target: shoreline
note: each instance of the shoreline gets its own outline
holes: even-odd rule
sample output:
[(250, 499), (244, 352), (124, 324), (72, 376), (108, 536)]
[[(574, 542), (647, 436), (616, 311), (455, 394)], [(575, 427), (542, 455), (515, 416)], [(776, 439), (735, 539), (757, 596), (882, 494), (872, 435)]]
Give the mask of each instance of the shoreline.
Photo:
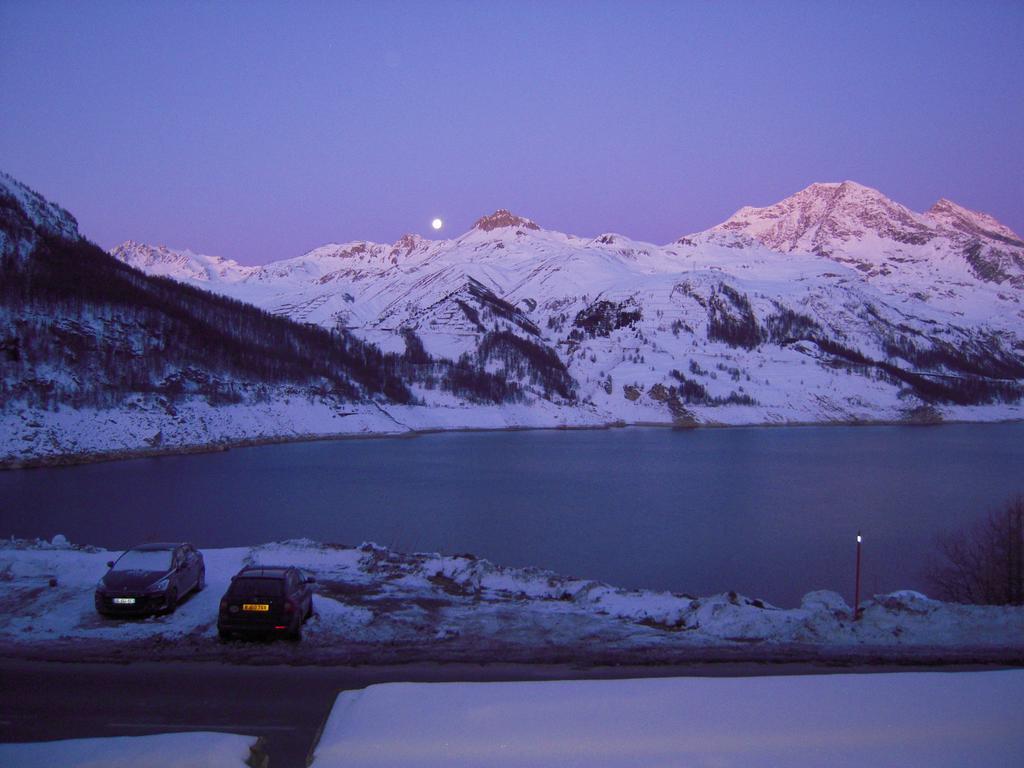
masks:
[(400, 432), (377, 432), (286, 435), (236, 439), (215, 442), (107, 451), (96, 451), (0, 461), (0, 471), (25, 470), (75, 466), (138, 459), (226, 452), (230, 450), (274, 445), (352, 440), (414, 439), (423, 436), (454, 433), (495, 433), (537, 431), (602, 431), (633, 428), (648, 429), (665, 429), (677, 431), (765, 428), (858, 427), (874, 427), (891, 426), (923, 428), (970, 424), (983, 425), (1024, 423), (1024, 419), (1009, 418), (992, 420), (947, 420), (925, 423), (902, 420), (881, 419), (877, 420), (846, 420), (783, 422), (755, 422), (743, 424), (732, 424), (719, 422), (679, 425), (668, 422), (631, 422), (617, 421), (595, 424), (539, 426), (463, 427), (411, 429)]

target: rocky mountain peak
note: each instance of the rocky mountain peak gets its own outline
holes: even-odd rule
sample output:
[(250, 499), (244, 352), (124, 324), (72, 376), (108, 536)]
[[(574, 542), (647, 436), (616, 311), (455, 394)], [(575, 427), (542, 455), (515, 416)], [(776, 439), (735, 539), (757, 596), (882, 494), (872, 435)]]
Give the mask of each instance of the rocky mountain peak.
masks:
[(505, 209), (500, 209), (489, 215), (482, 217), (476, 221), (473, 227), (474, 229), (486, 232), (501, 228), (508, 228), (510, 227), (533, 230), (540, 230), (540, 227), (533, 221), (516, 215)]
[(840, 246), (861, 241), (868, 235), (902, 244), (921, 245), (933, 237), (932, 229), (916, 214), (872, 188), (849, 180), (844, 182), (815, 183), (776, 204), (762, 208), (744, 207), (714, 230), (746, 235), (774, 250), (814, 252), (827, 255)]
[(209, 256), (195, 253), (187, 249), (182, 250), (170, 248), (165, 245), (154, 246), (132, 240), (127, 240), (109, 251), (110, 255), (122, 262), (149, 274), (171, 277), (175, 279), (193, 279), (205, 282), (213, 278), (241, 277), (257, 268), (240, 266), (236, 261), (218, 256)]
[(805, 195), (824, 196), (832, 199), (846, 195), (860, 195), (885, 197), (880, 192), (857, 182), (849, 180), (839, 182), (814, 182), (796, 195)]
[(393, 245), (390, 252), (390, 255), (393, 262), (397, 259), (406, 257), (414, 251), (428, 241), (424, 238), (416, 234), (407, 233), (400, 237)]
[(149, 274), (157, 274), (177, 278), (189, 278), (206, 281), (209, 275), (194, 259), (192, 253), (173, 250), (164, 245), (154, 246), (128, 239), (108, 252), (116, 259)]
[(393, 247), (397, 249), (411, 250), (426, 241), (422, 236), (412, 233), (406, 233), (399, 238), (394, 244)]
[(936, 224), (968, 235), (986, 237), (1002, 241), (1007, 244), (1024, 247), (1024, 241), (1012, 230), (988, 214), (971, 210), (945, 198), (938, 200), (924, 215)]
[(165, 245), (151, 245), (129, 239), (112, 249), (110, 253), (124, 262), (130, 258), (139, 259), (145, 259), (151, 262), (180, 262), (186, 259), (183, 253), (169, 248)]

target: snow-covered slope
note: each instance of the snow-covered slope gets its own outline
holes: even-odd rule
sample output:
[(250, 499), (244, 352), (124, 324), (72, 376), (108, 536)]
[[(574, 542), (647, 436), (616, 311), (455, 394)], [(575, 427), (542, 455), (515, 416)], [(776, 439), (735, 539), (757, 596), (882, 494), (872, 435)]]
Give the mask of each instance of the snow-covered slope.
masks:
[[(411, 338), (414, 355), (388, 354), (346, 332), (331, 332), (267, 314), (254, 306), (131, 269), (80, 236), (71, 215), (5, 175), (0, 190), (0, 466), (131, 453), (201, 448), (220, 443), (357, 432), (390, 433), (412, 429), (380, 408), (421, 402), (408, 385), (431, 390), (434, 404), (460, 405), (460, 396), (495, 404), (519, 402), (520, 391), (473, 361), (460, 366), (429, 360)], [(129, 244), (123, 250), (156, 274), (185, 274), (201, 285), (259, 271), (222, 260)], [(563, 398), (570, 395), (570, 379), (557, 365), (539, 373)], [(532, 415), (491, 412), (484, 417), (491, 424), (531, 422)], [(455, 416), (459, 423), (478, 421)]]
[(863, 243), (869, 237), (910, 245), (924, 245), (932, 239), (933, 234), (921, 218), (903, 206), (888, 199), (875, 190), (850, 181), (839, 183), (817, 183), (774, 205), (764, 208), (744, 207), (726, 221), (711, 230), (744, 234), (770, 248), (782, 252), (800, 251), (827, 254)]
[(40, 235), (75, 240), (79, 238), (77, 222), (73, 216), (61, 207), (45, 199), (38, 193), (0, 170), (0, 257), (11, 254), (23, 257), (34, 247)]
[(120, 260), (152, 275), (172, 277), (181, 280), (207, 281), (212, 280), (231, 280), (246, 276), (257, 269), (252, 267), (245, 267), (232, 260), (192, 253), (190, 250), (178, 251), (162, 246), (154, 247), (130, 240), (123, 243), (110, 253)]
[[(406, 235), (391, 245), (360, 241), (327, 244), (295, 258), (249, 267), (228, 259), (128, 241), (107, 256), (80, 238), (72, 216), (7, 176), (0, 176), (0, 249), (6, 258), (0, 318), (0, 466), (64, 460), (70, 455), (128, 454), (251, 440), (432, 428), (658, 423), (675, 425), (883, 421), (994, 420), (1024, 417), (1024, 241), (994, 219), (944, 200), (917, 214), (876, 191), (852, 182), (815, 184), (770, 207), (742, 209), (719, 226), (658, 246), (611, 232), (591, 238), (556, 232), (504, 209), (479, 219), (469, 231), (445, 241)], [(306, 325), (283, 322), (205, 293), (220, 294)], [(181, 290), (165, 281), (147, 281), (123, 264), (203, 290)], [(102, 411), (109, 428), (96, 430), (88, 425)], [(333, 414), (359, 412), (339, 427)], [(310, 407), (293, 407), (301, 392)]]
[(414, 331), (434, 356), (480, 355), (488, 333), (505, 331), (558, 355), (577, 383), (577, 399), (615, 422), (734, 423), (923, 418), (1012, 418), (1021, 416), (1019, 383), (1024, 374), (1024, 242), (995, 220), (942, 199), (928, 213), (918, 214), (865, 186), (850, 181), (812, 186), (768, 208), (745, 208), (714, 228), (659, 247), (611, 233), (588, 239), (552, 231), (503, 209), (480, 219), (468, 233), (438, 242), (410, 235), (391, 245), (360, 241), (323, 246), (299, 257), (252, 269), (211, 257), (128, 244), (112, 252), (127, 263), (213, 290), (305, 322), (349, 329), (387, 349), (401, 349), (401, 331)]
[(1024, 242), (1014, 232), (986, 214), (974, 212), (943, 198), (924, 214), (918, 214), (887, 198), (878, 191), (850, 181), (840, 183), (814, 184), (775, 205), (762, 208), (743, 207), (725, 222), (709, 230), (710, 237), (732, 236), (732, 242), (755, 242), (782, 253), (798, 252), (813, 253), (857, 268), (868, 278), (892, 286), (916, 286), (936, 290), (940, 285), (952, 289), (976, 282), (1024, 287)]

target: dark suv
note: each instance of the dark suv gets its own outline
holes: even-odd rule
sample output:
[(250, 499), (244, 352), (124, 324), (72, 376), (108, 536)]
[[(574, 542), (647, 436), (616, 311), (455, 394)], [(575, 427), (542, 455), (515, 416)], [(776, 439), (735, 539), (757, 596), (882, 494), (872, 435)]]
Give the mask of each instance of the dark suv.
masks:
[(160, 612), (169, 613), (174, 610), (181, 598), (191, 591), (201, 591), (205, 584), (205, 566), (202, 554), (190, 543), (148, 543), (128, 549), (115, 561), (107, 562), (109, 570), (100, 580), (95, 590), (95, 608), (102, 615), (143, 615)]
[(247, 566), (232, 578), (228, 591), (220, 601), (218, 620), (218, 633), (221, 639), (227, 639), (234, 633), (283, 634), (292, 639), (300, 639), (304, 621), (313, 614), (313, 595), (315, 579), (293, 566)]

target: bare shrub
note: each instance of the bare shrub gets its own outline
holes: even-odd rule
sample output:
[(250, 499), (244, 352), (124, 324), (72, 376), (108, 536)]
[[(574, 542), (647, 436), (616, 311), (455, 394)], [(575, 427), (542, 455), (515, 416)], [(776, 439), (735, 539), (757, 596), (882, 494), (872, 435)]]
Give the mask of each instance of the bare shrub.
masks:
[(984, 518), (963, 530), (940, 535), (937, 542), (940, 559), (930, 570), (928, 575), (937, 597), (951, 602), (996, 605), (1024, 605), (1024, 495), (1018, 495)]

